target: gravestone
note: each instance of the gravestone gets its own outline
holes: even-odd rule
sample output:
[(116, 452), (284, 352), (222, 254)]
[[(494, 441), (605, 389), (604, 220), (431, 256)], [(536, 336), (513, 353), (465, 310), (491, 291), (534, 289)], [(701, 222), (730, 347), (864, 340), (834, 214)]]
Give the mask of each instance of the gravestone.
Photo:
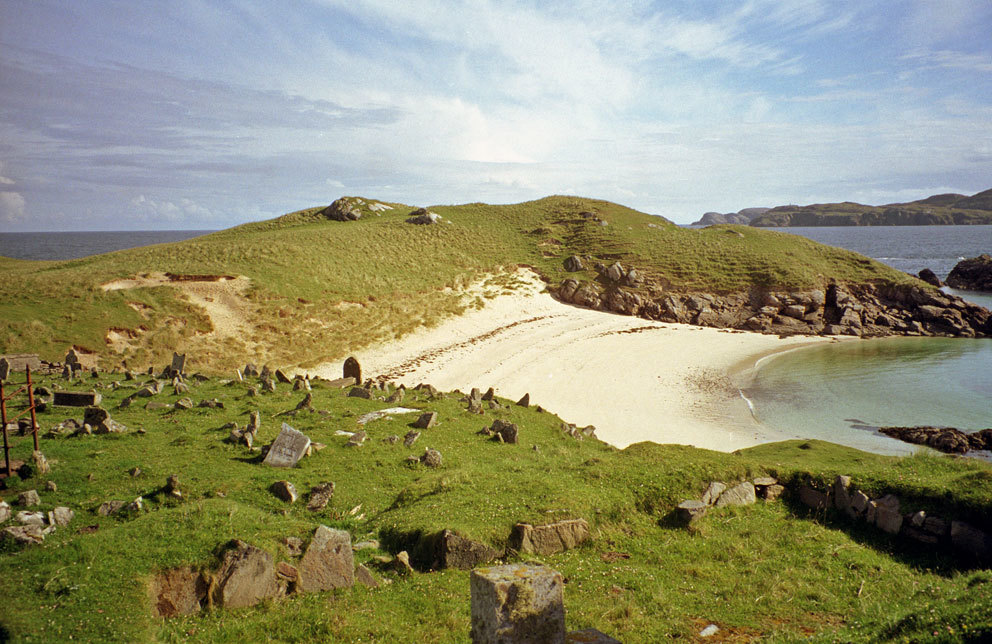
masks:
[(88, 392), (79, 392), (57, 391), (53, 393), (53, 405), (58, 406), (86, 407), (99, 405), (102, 399), (101, 394), (92, 391)]
[(175, 352), (173, 354), (170, 370), (171, 374), (181, 374), (185, 372), (186, 354), (179, 354)]
[(81, 367), (79, 363), (78, 357), (74, 350), (75, 349), (70, 349), (66, 355), (64, 361), (65, 364), (70, 367), (72, 371), (78, 371)]
[(355, 357), (350, 357), (345, 360), (343, 368), (343, 378), (354, 378), (356, 383), (362, 383), (362, 375), (361, 366)]
[(472, 571), (470, 581), (471, 609), (471, 639), (473, 643), (511, 642), (515, 644), (565, 644), (565, 618), (563, 602), (563, 577), (559, 572), (540, 564), (516, 563), (500, 566), (479, 568)]
[(0, 382), (9, 378), (10, 370), (10, 364), (8, 360), (4, 357), (0, 357)]
[(306, 435), (283, 422), (280, 433), (270, 447), (263, 464), (275, 467), (294, 467), (305, 454), (310, 446), (311, 441)]

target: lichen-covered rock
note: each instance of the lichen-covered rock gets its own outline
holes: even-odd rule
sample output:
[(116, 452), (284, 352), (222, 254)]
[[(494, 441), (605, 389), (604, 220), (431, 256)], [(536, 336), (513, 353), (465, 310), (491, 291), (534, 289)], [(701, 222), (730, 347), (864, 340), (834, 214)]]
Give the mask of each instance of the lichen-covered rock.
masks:
[(299, 576), (298, 589), (304, 592), (312, 592), (352, 586), (354, 582), (354, 565), (350, 534), (346, 531), (332, 529), (320, 524), (317, 529), (298, 567)]
[(265, 551), (236, 539), (224, 554), (220, 568), (215, 576), (214, 603), (225, 608), (236, 608), (252, 606), (264, 599), (282, 595), (282, 590), (276, 580), (272, 555)]
[(560, 573), (540, 564), (517, 563), (501, 566), (480, 568), (472, 571), (470, 582), (471, 606), (471, 638), (473, 643), (563, 644), (565, 640), (565, 618), (563, 602), (563, 579)]

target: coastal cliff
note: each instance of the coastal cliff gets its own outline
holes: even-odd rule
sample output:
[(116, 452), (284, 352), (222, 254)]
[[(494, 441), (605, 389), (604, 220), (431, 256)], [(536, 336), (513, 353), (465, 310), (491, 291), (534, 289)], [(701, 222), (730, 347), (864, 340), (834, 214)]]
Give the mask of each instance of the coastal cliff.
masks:
[(912, 202), (873, 206), (849, 202), (808, 205), (804, 206), (790, 205), (775, 207), (751, 219), (749, 225), (758, 227), (877, 226), (964, 225), (992, 225), (992, 189), (969, 196), (957, 194), (943, 194)]

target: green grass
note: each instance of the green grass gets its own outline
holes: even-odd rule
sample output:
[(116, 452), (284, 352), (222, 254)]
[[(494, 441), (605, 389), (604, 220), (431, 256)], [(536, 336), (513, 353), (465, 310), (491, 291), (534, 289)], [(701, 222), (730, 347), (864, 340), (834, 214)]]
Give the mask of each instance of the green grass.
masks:
[[(403, 223), (410, 208), (396, 203), (394, 210), (345, 223), (321, 219), (316, 207), (264, 222), (248, 224), (182, 242), (139, 248), (63, 262), (32, 262), (0, 258), (0, 353), (36, 352), (48, 359), (60, 359), (72, 345), (98, 354), (105, 366), (163, 364), (175, 349), (193, 351), (213, 371), (225, 371), (248, 360), (284, 366), (308, 366), (343, 357), (352, 351), (432, 325), (471, 306), (453, 291), (479, 278), (521, 265), (533, 266), (553, 287), (566, 277), (561, 261), (571, 254), (587, 255), (605, 264), (618, 260), (642, 273), (651, 282), (674, 291), (745, 292), (752, 288), (811, 288), (831, 281), (901, 283), (913, 278), (852, 252), (827, 247), (800, 237), (746, 227), (721, 226), (698, 230), (680, 228), (664, 220), (604, 201), (558, 196), (504, 207), (481, 204), (433, 207), (447, 222), (427, 227)], [(251, 280), (247, 334), (221, 342), (203, 336), (212, 327), (201, 311), (168, 287), (103, 292), (100, 284), (155, 271), (188, 274), (245, 275)], [(111, 351), (105, 340), (109, 329), (128, 329), (140, 336), (123, 355)], [(579, 217), (584, 210), (595, 213), (607, 226)], [(595, 279), (592, 267), (571, 277)], [(137, 303), (144, 307), (145, 318), (131, 306)]]
[[(771, 473), (785, 480), (808, 476), (827, 481), (844, 472), (866, 491), (899, 493), (905, 507), (988, 517), (992, 488), (992, 466), (939, 456), (886, 457), (810, 440), (767, 445), (732, 454), (671, 445), (638, 444), (621, 451), (594, 440), (577, 441), (563, 433), (556, 415), (509, 404), (482, 417), (468, 413), (456, 392), (431, 400), (426, 393), (408, 392), (404, 405), (439, 412), (440, 424), (424, 432), (413, 449), (381, 441), (390, 434), (404, 435), (415, 414), (370, 422), (366, 446), (349, 449), (337, 430), (354, 431), (357, 417), (386, 403), (345, 397), (345, 391), (315, 387), (314, 406), (328, 415), (304, 414), (285, 420), (326, 446), (289, 471), (263, 467), (245, 448), (224, 443), (226, 422), (246, 423), (248, 411), (260, 409), (263, 420), (257, 444), (269, 443), (278, 432), (281, 411), (294, 408), (302, 394), (282, 385), (277, 393), (248, 398), (245, 384), (213, 381), (193, 386), (193, 400), (220, 398), (225, 410), (149, 411), (137, 403), (122, 411), (115, 408), (132, 388), (103, 388), (122, 377), (106, 374), (99, 379), (105, 407), (131, 430), (128, 434), (42, 439), (42, 448), (54, 466), (50, 475), (23, 481), (14, 478), (2, 496), (10, 502), (21, 490), (39, 489), (45, 510), (65, 504), (76, 510), (76, 520), (38, 546), (0, 549), (0, 575), (6, 588), (0, 630), (8, 641), (292, 641), (465, 642), (469, 631), (469, 573), (461, 571), (419, 572), (405, 578), (374, 568), (376, 576), (394, 580), (376, 591), (360, 587), (266, 602), (256, 608), (164, 620), (151, 618), (146, 582), (158, 571), (180, 565), (215, 567), (219, 544), (238, 537), (287, 560), (282, 537), (308, 538), (319, 523), (348, 530), (354, 539), (379, 538), (383, 550), (356, 553), (360, 562), (407, 547), (415, 553), (418, 536), (448, 528), (501, 549), (514, 523), (584, 517), (592, 526), (593, 540), (574, 551), (538, 558), (564, 574), (568, 629), (595, 627), (626, 642), (652, 642), (675, 637), (691, 639), (710, 622), (735, 641), (960, 641), (966, 632), (992, 636), (992, 574), (968, 570), (943, 552), (918, 549), (844, 521), (805, 512), (788, 501), (712, 511), (690, 530), (670, 527), (669, 512), (683, 499), (697, 497), (710, 480), (730, 481)], [(326, 510), (313, 514), (300, 502), (288, 506), (267, 491), (272, 482), (286, 478), (302, 493), (324, 480), (336, 482), (335, 496)], [(495, 444), (476, 433), (497, 418), (512, 420), (522, 428), (520, 445)], [(98, 517), (94, 508), (109, 499), (127, 500), (143, 495), (147, 511), (136, 517)], [(407, 454), (421, 454), (427, 445), (441, 450), (445, 464), (438, 471), (404, 464)], [(178, 474), (185, 500), (170, 500), (158, 492), (170, 474)], [(43, 431), (75, 413), (71, 408), (52, 408), (39, 416)], [(13, 456), (29, 458), (30, 439), (20, 438)], [(173, 403), (178, 397), (167, 390), (156, 399)], [(43, 491), (46, 479), (57, 483), (58, 492)], [(89, 377), (76, 388), (94, 386)]]

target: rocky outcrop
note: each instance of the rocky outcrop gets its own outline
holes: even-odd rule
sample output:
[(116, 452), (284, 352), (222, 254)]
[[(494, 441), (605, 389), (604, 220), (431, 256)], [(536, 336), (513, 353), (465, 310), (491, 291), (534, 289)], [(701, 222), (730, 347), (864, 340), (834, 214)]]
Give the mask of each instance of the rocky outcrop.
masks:
[(617, 264), (601, 268), (600, 280), (583, 282), (573, 278), (566, 278), (554, 292), (558, 300), (579, 306), (660, 321), (692, 324), (711, 327), (740, 329), (782, 335), (847, 335), (869, 337), (897, 335), (982, 337), (992, 335), (992, 313), (963, 299), (918, 285), (829, 284), (823, 289), (777, 291), (754, 287), (749, 293), (722, 295), (668, 292), (651, 283), (630, 284), (630, 275), (637, 272)]
[(926, 426), (900, 427), (887, 426), (878, 428), (881, 433), (908, 443), (925, 445), (941, 452), (963, 454), (971, 450), (992, 450), (992, 428), (983, 429), (978, 431), (967, 433), (955, 428)]
[(429, 225), (437, 223), (442, 219), (439, 215), (424, 208), (420, 208), (411, 212), (405, 221), (408, 223), (420, 225)]
[(983, 254), (977, 257), (963, 260), (958, 262), (947, 277), (946, 284), (950, 287), (971, 290), (992, 291), (992, 257), (988, 254)]
[(355, 221), (361, 218), (362, 214), (357, 203), (353, 200), (346, 198), (340, 198), (322, 210), (319, 214), (327, 219), (344, 222), (351, 221)]
[(755, 218), (769, 210), (769, 208), (755, 207), (742, 209), (736, 213), (727, 213), (723, 214), (716, 212), (708, 212), (703, 214), (701, 219), (690, 225), (697, 226), (704, 226), (724, 224), (733, 224), (748, 225)]

